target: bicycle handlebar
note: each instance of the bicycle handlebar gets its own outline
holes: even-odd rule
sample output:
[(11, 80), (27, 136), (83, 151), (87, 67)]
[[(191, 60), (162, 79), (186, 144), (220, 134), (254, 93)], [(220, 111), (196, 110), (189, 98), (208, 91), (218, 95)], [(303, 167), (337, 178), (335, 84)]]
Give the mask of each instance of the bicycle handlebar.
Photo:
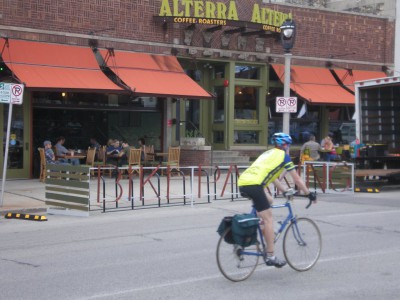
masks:
[(299, 195), (292, 189), (287, 189), (289, 190), (285, 192), (284, 195), (288, 201), (292, 200), (295, 194), (296, 194), (297, 197), (305, 197), (309, 198), (309, 202), (306, 207), (307, 210), (313, 203), (317, 201), (316, 197), (316, 193), (315, 196), (315, 200), (310, 199), (309, 195)]

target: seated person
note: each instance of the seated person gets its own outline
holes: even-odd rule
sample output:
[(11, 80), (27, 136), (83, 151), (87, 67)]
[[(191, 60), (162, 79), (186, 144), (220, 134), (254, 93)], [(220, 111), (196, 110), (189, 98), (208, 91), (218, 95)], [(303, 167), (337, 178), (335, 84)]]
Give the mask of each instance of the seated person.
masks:
[(120, 144), (119, 140), (115, 140), (117, 139), (113, 140), (109, 146), (107, 146), (106, 153), (107, 151), (107, 155), (117, 155), (121, 152), (122, 148), (120, 145)]
[(336, 151), (333, 144), (332, 140), (330, 136), (326, 136), (324, 140), (324, 150), (328, 152), (326, 153), (325, 154), (325, 160), (329, 162), (332, 160), (334, 160), (336, 157)]
[(123, 143), (122, 141), (122, 149), (118, 155), (120, 156), (120, 164), (124, 164), (124, 165), (128, 164), (130, 155), (130, 151), (131, 147), (128, 143), (129, 142), (124, 141)]
[(45, 156), (46, 162), (50, 164), (69, 164), (67, 163), (61, 162), (55, 159), (55, 155), (52, 149), (52, 145), (50, 141), (46, 140), (45, 142), (44, 140)]
[(56, 147), (57, 155), (59, 158), (60, 156), (59, 161), (62, 162), (66, 163), (70, 162), (73, 165), (80, 165), (79, 159), (75, 158), (67, 159), (64, 157), (67, 155), (72, 155), (73, 151), (70, 151), (68, 150), (63, 146), (65, 142), (65, 138), (62, 136), (60, 136), (57, 140), (57, 142), (55, 146)]
[(120, 157), (119, 155), (122, 150), (122, 147), (120, 147), (120, 142), (116, 139), (112, 141), (111, 145), (107, 147), (106, 151), (107, 157), (107, 163), (113, 164), (114, 165), (118, 165), (118, 162)]
[(313, 160), (318, 160), (320, 159), (320, 155), (319, 152), (321, 148), (321, 147), (319, 143), (315, 141), (315, 136), (310, 134), (309, 141), (303, 144), (300, 150), (300, 155), (302, 156), (304, 153), (305, 149), (309, 149), (309, 153), (308, 154), (312, 161)]

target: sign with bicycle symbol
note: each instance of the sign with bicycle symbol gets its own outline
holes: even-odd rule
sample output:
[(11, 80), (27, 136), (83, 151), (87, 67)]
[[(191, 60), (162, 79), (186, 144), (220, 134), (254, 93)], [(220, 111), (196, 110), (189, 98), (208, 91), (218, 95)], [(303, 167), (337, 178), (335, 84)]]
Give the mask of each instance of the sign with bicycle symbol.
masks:
[(296, 113), (297, 111), (297, 97), (277, 97), (276, 100), (276, 112), (279, 113), (283, 113), (287, 112), (292, 113)]
[(0, 103), (6, 103), (17, 104), (21, 105), (23, 103), (23, 99), (24, 85), (22, 84), (16, 84), (0, 82)]

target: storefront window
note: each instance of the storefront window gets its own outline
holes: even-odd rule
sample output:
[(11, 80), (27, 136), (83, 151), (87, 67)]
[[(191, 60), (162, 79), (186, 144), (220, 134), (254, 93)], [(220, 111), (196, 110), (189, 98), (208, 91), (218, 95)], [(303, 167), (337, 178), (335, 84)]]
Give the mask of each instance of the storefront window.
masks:
[(214, 122), (216, 123), (220, 123), (224, 122), (225, 117), (224, 112), (225, 107), (224, 102), (224, 87), (215, 87), (214, 91), (216, 95), (216, 99), (214, 101)]
[(186, 119), (185, 126), (185, 131), (188, 130), (198, 130), (200, 127), (200, 101), (196, 100), (187, 100), (189, 101), (185, 101), (185, 121)]
[[(23, 139), (24, 130), (23, 105), (13, 105), (11, 124), (10, 132), (9, 147), (8, 159), (7, 166), (8, 169), (23, 169), (23, 160), (24, 156), (23, 153), (24, 137)], [(3, 119), (4, 121), (3, 126), (4, 130), (3, 137), (3, 148), (5, 151), (6, 145), (5, 146), (7, 130), (8, 120), (8, 111), (9, 105), (4, 105), (4, 110)]]
[[(293, 140), (293, 144), (302, 144), (308, 141), (311, 134), (318, 138), (319, 134), (319, 107), (317, 106), (307, 105), (307, 103), (300, 101), (298, 104), (298, 109), (297, 113), (290, 113), (290, 134)], [(276, 100), (273, 98), (269, 98), (269, 117), (270, 115), (268, 126), (268, 142), (272, 144), (271, 138), (274, 133), (282, 131), (283, 119), (283, 113), (276, 113)]]
[(129, 95), (119, 95), (114, 97), (110, 97), (106, 94), (86, 93), (60, 92), (33, 92), (33, 105), (38, 106), (70, 107), (74, 107), (78, 106), (82, 108), (100, 108), (116, 109), (127, 108), (140, 108), (148, 110), (156, 108), (159, 102), (156, 97), (136, 97)]
[(235, 131), (234, 132), (234, 143), (237, 144), (258, 144), (259, 142), (259, 132), (257, 131), (247, 131), (237, 130)]
[(213, 67), (214, 73), (214, 78), (216, 79), (220, 79), (225, 78), (225, 65), (214, 65), (209, 67)]
[(214, 131), (213, 136), (213, 142), (216, 143), (223, 143), (224, 141), (224, 132), (222, 131)]
[(258, 108), (258, 88), (251, 87), (245, 86), (235, 86), (235, 98), (234, 102), (235, 116), (235, 124), (258, 124), (258, 112), (257, 114)]
[(143, 137), (148, 145), (154, 145), (155, 149), (162, 149), (162, 119), (161, 105), (163, 100), (152, 97), (132, 97), (128, 95), (114, 95), (87, 93), (65, 93), (33, 92), (33, 141), (34, 149), (43, 146), (43, 141), (47, 139), (54, 143), (59, 136), (64, 136), (66, 140), (66, 147), (84, 149), (88, 147), (90, 138), (94, 136), (100, 144), (105, 145), (109, 139), (115, 139), (126, 141), (131, 145), (136, 146), (138, 138)]
[(235, 78), (240, 79), (260, 79), (260, 68), (255, 66), (240, 65), (236, 65), (238, 66), (235, 66)]

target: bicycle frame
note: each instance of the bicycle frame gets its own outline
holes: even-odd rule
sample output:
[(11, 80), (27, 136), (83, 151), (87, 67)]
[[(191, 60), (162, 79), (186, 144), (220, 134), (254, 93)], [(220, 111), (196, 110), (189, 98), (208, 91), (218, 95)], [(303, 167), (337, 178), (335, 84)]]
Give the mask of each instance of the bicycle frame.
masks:
[[(296, 222), (296, 218), (293, 213), (293, 210), (289, 201), (288, 201), (283, 204), (275, 205), (270, 206), (274, 209), (279, 208), (287, 208), (288, 210), (288, 214), (284, 220), (279, 222), (280, 226), (280, 227), (277, 233), (275, 233), (274, 243), (276, 243), (280, 237), (281, 233), (285, 230), (286, 226), (291, 222), (297, 223)], [(266, 246), (264, 238), (260, 225), (258, 225), (258, 233), (262, 247), (264, 251)], [(296, 229), (295, 236), (297, 241), (302, 244), (306, 243), (301, 239), (299, 231), (297, 226), (293, 227)], [(252, 255), (263, 256), (263, 253), (251, 252), (247, 251), (243, 251), (242, 254), (245, 255)], [(256, 216), (257, 216), (256, 210), (253, 206), (251, 213), (252, 214)]]
[[(272, 205), (272, 209), (279, 208), (287, 208), (287, 215), (279, 222), (280, 226), (274, 237), (274, 243), (276, 243), (283, 232), (282, 242), (283, 252), (286, 261), (291, 268), (297, 271), (301, 272), (309, 270), (315, 265), (320, 256), (322, 244), (322, 239), (321, 234), (317, 225), (314, 221), (306, 217), (297, 217), (290, 202), (293, 198), (293, 194), (286, 193), (286, 202), (282, 204)], [(256, 244), (245, 247), (243, 247), (225, 239), (232, 233), (232, 228), (226, 228), (218, 242), (216, 255), (218, 268), (227, 279), (236, 282), (245, 280), (253, 273), (259, 262), (260, 256), (265, 261), (266, 242), (265, 242), (260, 221), (257, 225), (257, 230), (259, 237)], [(256, 211), (253, 207), (251, 214), (255, 216), (257, 215)], [(310, 206), (314, 200), (310, 200), (306, 208)], [(316, 197), (307, 197), (311, 199)]]

